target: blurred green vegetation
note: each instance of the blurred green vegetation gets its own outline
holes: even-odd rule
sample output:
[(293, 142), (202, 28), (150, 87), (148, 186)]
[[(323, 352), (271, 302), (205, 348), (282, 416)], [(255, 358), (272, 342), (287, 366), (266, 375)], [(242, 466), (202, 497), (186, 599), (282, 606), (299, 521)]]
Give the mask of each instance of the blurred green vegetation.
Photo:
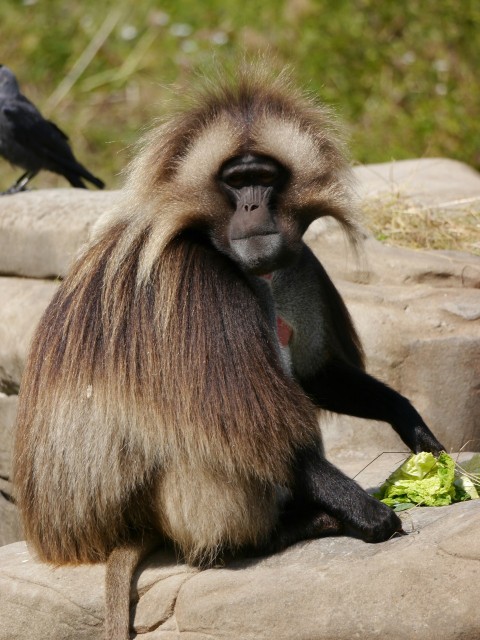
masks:
[[(0, 9), (1, 61), (15, 71), (24, 93), (69, 135), (77, 158), (112, 188), (121, 185), (120, 173), (128, 161), (130, 147), (145, 126), (168, 109), (175, 94), (171, 83), (186, 84), (199, 67), (212, 59), (234, 61), (240, 54), (262, 52), (292, 66), (299, 83), (336, 108), (348, 127), (353, 159), (359, 163), (428, 156), (449, 156), (480, 168), (479, 86), (480, 50), (480, 3), (476, 0), (383, 0), (264, 0), (260, 3), (243, 0), (136, 0), (97, 1), (91, 0), (2, 0)], [(19, 173), (0, 160), (0, 189), (8, 186)], [(35, 179), (35, 186), (67, 186), (63, 179), (44, 173)]]

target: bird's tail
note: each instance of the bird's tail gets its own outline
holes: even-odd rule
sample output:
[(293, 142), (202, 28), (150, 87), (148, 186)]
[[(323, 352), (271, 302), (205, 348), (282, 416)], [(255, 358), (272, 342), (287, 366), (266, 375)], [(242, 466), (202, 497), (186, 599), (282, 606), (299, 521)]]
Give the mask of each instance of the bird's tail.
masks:
[(83, 183), (82, 178), (88, 181), (97, 187), (97, 188), (102, 189), (105, 187), (105, 183), (101, 180), (92, 174), (84, 167), (80, 163), (76, 163), (74, 167), (69, 168), (68, 172), (65, 172), (64, 174), (66, 178), (70, 183), (73, 187), (82, 188), (86, 188), (85, 184)]

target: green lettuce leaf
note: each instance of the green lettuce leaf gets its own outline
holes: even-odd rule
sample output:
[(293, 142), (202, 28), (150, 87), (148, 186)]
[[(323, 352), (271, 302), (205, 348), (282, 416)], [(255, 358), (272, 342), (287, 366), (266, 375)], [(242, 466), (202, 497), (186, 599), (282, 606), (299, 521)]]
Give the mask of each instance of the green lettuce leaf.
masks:
[(399, 505), (404, 504), (430, 506), (444, 506), (460, 500), (468, 500), (471, 496), (463, 486), (455, 483), (455, 461), (447, 454), (443, 452), (436, 459), (431, 453), (423, 452), (418, 454), (410, 456), (397, 470), (393, 472), (375, 495), (378, 499), (389, 506), (402, 510), (409, 507)]

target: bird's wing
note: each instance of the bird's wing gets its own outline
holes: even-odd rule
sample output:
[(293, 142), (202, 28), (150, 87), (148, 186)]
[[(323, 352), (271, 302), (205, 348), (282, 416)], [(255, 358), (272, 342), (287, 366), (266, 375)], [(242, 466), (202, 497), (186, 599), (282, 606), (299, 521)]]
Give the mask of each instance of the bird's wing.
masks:
[(65, 161), (71, 158), (71, 151), (68, 145), (68, 138), (64, 132), (52, 122), (45, 119), (35, 107), (27, 99), (10, 101), (2, 106), (2, 112), (12, 125), (16, 141), (40, 156), (56, 160), (60, 157)]
[(35, 157), (36, 166), (58, 173), (66, 177), (73, 186), (85, 187), (79, 178), (83, 178), (93, 183), (99, 188), (103, 188), (104, 183), (93, 175), (76, 160), (69, 145), (67, 136), (59, 127), (52, 122), (45, 119), (34, 105), (22, 95), (15, 99), (0, 103), (0, 108), (6, 122), (11, 128), (9, 135), (12, 140), (23, 148), (24, 153)]

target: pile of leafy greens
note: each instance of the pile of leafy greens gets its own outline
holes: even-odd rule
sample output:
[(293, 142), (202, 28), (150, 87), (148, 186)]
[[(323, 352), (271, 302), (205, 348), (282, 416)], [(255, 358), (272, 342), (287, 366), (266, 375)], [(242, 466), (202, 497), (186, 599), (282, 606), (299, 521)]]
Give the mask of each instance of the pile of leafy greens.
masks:
[(411, 456), (395, 471), (394, 471), (374, 496), (398, 512), (418, 505), (427, 506), (444, 506), (455, 502), (479, 498), (480, 489), (475, 474), (480, 473), (480, 454), (475, 455), (471, 460), (456, 471), (456, 462), (443, 451), (436, 459), (432, 453), (423, 452)]

